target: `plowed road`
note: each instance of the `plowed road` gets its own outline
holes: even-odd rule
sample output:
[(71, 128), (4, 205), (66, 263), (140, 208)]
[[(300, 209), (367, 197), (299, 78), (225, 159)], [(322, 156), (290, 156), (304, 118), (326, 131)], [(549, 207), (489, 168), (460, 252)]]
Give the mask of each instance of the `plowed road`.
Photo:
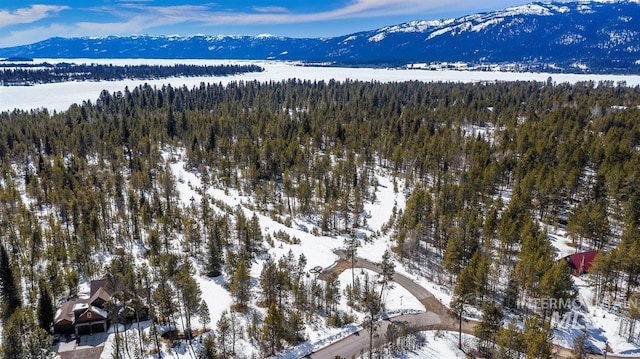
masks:
[[(374, 348), (387, 342), (385, 334), (389, 323), (393, 321), (405, 322), (414, 330), (440, 330), (458, 331), (459, 323), (448, 314), (448, 308), (440, 302), (427, 290), (406, 276), (396, 273), (392, 280), (402, 286), (418, 299), (425, 307), (427, 312), (423, 313), (397, 316), (389, 320), (382, 320), (377, 323), (377, 329), (374, 333)], [(338, 356), (349, 359), (354, 355), (358, 356), (363, 352), (368, 351), (369, 345), (369, 332), (363, 329), (358, 333), (353, 334), (322, 348), (307, 356), (307, 358), (320, 359), (334, 359)], [(351, 267), (351, 261), (347, 259), (346, 253), (341, 250), (337, 250), (340, 260), (335, 265), (319, 275), (320, 279), (326, 280), (330, 274), (338, 274)], [(380, 265), (358, 257), (353, 268), (362, 268), (381, 273)], [(571, 350), (554, 344), (554, 348), (557, 358), (567, 358), (572, 355)], [(473, 329), (477, 322), (471, 321), (464, 321), (462, 327), (462, 332), (473, 335)], [(616, 359), (631, 358), (631, 357), (608, 355), (607, 358)], [(603, 356), (593, 355), (589, 358), (600, 358)]]

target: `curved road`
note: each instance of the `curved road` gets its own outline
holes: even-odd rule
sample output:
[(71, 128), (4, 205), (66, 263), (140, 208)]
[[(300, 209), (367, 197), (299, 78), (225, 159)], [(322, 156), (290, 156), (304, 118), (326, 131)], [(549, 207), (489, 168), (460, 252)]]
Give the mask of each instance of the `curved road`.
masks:
[[(374, 348), (386, 343), (385, 333), (390, 322), (407, 322), (412, 329), (420, 331), (429, 330), (439, 330), (458, 331), (459, 323), (449, 315), (447, 307), (439, 301), (427, 290), (409, 278), (396, 272), (393, 277), (393, 281), (404, 287), (424, 305), (427, 311), (423, 313), (402, 315), (394, 317), (390, 320), (382, 320), (378, 322), (376, 331), (374, 335)], [(310, 354), (305, 358), (322, 359), (334, 359), (338, 356), (345, 358), (357, 357), (363, 352), (368, 350), (369, 344), (369, 332), (363, 329), (340, 340), (324, 347)], [(318, 278), (325, 280), (332, 274), (339, 274), (344, 271), (351, 268), (351, 262), (343, 250), (335, 250), (340, 259), (336, 264), (319, 275)], [(380, 265), (361, 258), (356, 258), (353, 268), (362, 268), (381, 273)], [(554, 344), (555, 353), (557, 358), (567, 358), (572, 355), (571, 350)], [(474, 321), (463, 321), (462, 332), (473, 335), (473, 329), (478, 322)], [(607, 358), (616, 359), (629, 359), (629, 356), (623, 356), (607, 355)], [(592, 355), (591, 358), (602, 358), (602, 355)]]

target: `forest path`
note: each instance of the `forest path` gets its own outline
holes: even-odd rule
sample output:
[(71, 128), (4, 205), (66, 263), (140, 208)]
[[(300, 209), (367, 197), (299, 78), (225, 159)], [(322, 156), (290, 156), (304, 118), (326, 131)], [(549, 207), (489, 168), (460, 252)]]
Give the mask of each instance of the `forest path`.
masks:
[[(434, 330), (459, 331), (459, 323), (450, 316), (448, 308), (444, 304), (437, 300), (433, 294), (413, 280), (403, 274), (395, 273), (392, 280), (402, 286), (418, 299), (425, 307), (427, 311), (423, 313), (396, 316), (388, 320), (380, 320), (377, 324), (377, 330), (374, 334), (374, 347), (381, 346), (387, 342), (385, 334), (389, 324), (393, 322), (407, 322), (411, 328), (418, 331)], [(345, 358), (358, 357), (363, 351), (368, 351), (369, 343), (369, 331), (364, 329), (326, 346), (310, 354), (306, 358), (321, 359), (334, 359), (338, 356)], [(336, 250), (335, 253), (339, 256), (339, 260), (331, 267), (319, 274), (318, 278), (325, 280), (332, 274), (339, 274), (346, 270), (351, 269), (351, 261), (344, 250)], [(362, 258), (356, 257), (353, 268), (364, 268), (380, 274), (382, 270), (379, 264), (370, 261)], [(554, 344), (555, 358), (568, 358), (572, 356), (571, 349)], [(473, 329), (479, 322), (471, 320), (465, 320), (462, 324), (462, 333), (474, 335)], [(627, 359), (633, 357), (627, 356), (606, 355), (609, 359)], [(603, 356), (592, 354), (589, 358), (603, 358)]]

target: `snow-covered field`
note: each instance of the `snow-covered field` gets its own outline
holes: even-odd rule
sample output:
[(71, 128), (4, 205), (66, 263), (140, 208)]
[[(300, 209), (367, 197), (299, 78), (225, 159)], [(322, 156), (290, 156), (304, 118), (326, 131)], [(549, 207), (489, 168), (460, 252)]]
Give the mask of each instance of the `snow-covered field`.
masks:
[(22, 87), (8, 87), (0, 86), (0, 111), (18, 109), (27, 110), (45, 108), (58, 111), (66, 110), (72, 103), (80, 103), (87, 100), (95, 101), (103, 88), (110, 92), (122, 91), (127, 87), (132, 88), (145, 83), (160, 87), (166, 83), (176, 87), (186, 86), (190, 88), (203, 82), (216, 83), (225, 83), (242, 80), (277, 81), (293, 78), (305, 80), (354, 80), (388, 82), (414, 80), (428, 82), (481, 82), (504, 81), (545, 81), (550, 77), (557, 83), (574, 83), (582, 81), (615, 81), (624, 81), (630, 86), (640, 85), (640, 75), (593, 75), (569, 74), (528, 73), (477, 71), (459, 71), (449, 70), (437, 71), (388, 69), (299, 66), (295, 63), (268, 61), (202, 60), (119, 59), (35, 59), (34, 62), (43, 62), (56, 63), (60, 62), (108, 64), (121, 65), (152, 64), (166, 65), (179, 64), (213, 65), (220, 64), (244, 64), (248, 63), (260, 65), (266, 70), (261, 73), (251, 73), (226, 77), (211, 77), (171, 78), (156, 80), (133, 80), (98, 82), (74, 82), (46, 84)]
[[(420, 333), (425, 339), (425, 345), (417, 349), (408, 351), (407, 353), (397, 356), (398, 359), (440, 359), (444, 358), (451, 359), (464, 359), (467, 355), (458, 349), (458, 333), (447, 331), (430, 331)], [(475, 337), (469, 335), (463, 334), (462, 339), (463, 343), (463, 347), (471, 347)]]

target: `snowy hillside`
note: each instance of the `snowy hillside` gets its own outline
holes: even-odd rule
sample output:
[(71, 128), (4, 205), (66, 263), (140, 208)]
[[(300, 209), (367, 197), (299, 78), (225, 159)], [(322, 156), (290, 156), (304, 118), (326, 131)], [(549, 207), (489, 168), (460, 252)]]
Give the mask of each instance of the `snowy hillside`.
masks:
[(538, 2), (491, 12), (474, 14), (458, 18), (435, 20), (419, 20), (368, 31), (331, 38), (290, 38), (267, 35), (247, 36), (213, 35), (173, 36), (150, 36), (140, 35), (125, 37), (54, 38), (24, 46), (0, 49), (0, 56), (72, 58), (141, 58), (262, 59), (290, 60), (355, 65), (401, 65), (418, 62), (454, 62), (459, 61), (475, 64), (517, 63), (524, 69), (544, 70), (558, 72), (637, 73), (639, 69), (640, 4), (635, 1), (609, 1)]

